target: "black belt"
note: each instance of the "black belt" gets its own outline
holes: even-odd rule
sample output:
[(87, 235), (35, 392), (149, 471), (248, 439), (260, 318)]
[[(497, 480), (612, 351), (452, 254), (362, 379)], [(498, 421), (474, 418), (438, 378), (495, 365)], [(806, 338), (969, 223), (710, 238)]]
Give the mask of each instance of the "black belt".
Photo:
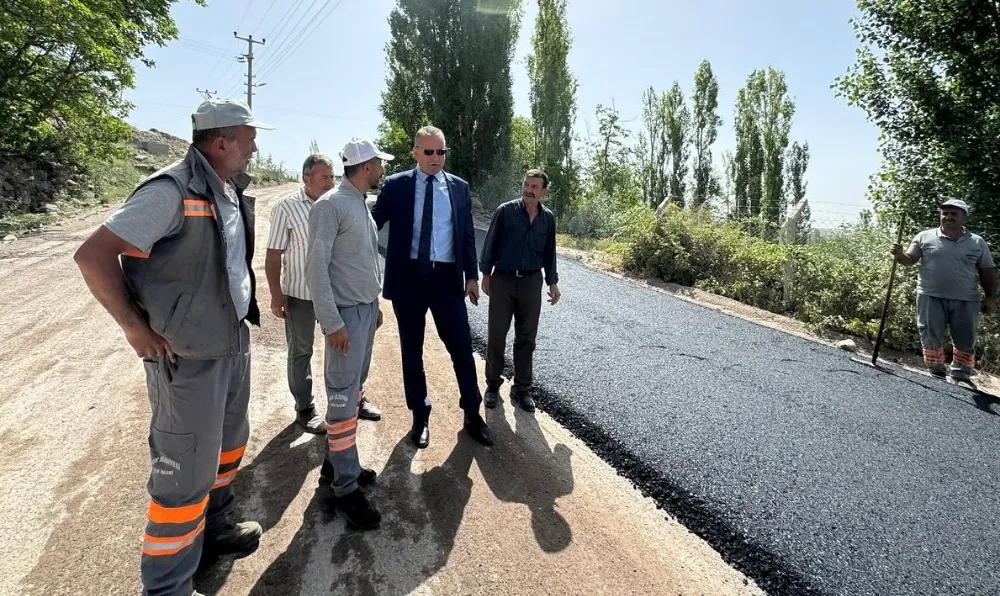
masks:
[(520, 278), (525, 277), (529, 277), (538, 273), (540, 273), (541, 269), (535, 269), (531, 270), (501, 270), (500, 273), (508, 274)]
[[(438, 269), (453, 268), (457, 266), (455, 262), (430, 261), (427, 266), (432, 269)], [(411, 266), (416, 267), (420, 267), (420, 261), (417, 259), (410, 259)]]

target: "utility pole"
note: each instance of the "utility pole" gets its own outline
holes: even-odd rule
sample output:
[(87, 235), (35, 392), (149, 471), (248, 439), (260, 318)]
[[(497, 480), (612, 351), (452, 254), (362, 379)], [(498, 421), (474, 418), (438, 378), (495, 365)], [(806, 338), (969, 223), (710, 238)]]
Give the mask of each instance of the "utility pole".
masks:
[(196, 88), (196, 91), (201, 94), (202, 94), (205, 100), (208, 100), (212, 99), (213, 95), (217, 95), (218, 91), (203, 90), (199, 88)]
[(234, 30), (234, 37), (239, 40), (248, 42), (248, 49), (247, 53), (241, 56), (247, 62), (247, 101), (248, 107), (252, 109), (252, 104), (253, 88), (257, 86), (253, 82), (253, 58), (254, 60), (253, 47), (254, 44), (264, 45), (267, 39), (262, 39), (259, 41), (253, 39), (252, 34), (245, 37), (240, 37)]

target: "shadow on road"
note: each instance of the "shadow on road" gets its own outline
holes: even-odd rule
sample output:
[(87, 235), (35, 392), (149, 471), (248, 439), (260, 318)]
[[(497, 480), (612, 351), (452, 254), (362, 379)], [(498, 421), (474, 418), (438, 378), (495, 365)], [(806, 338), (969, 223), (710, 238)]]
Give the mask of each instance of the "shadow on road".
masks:
[(557, 498), (571, 494), (575, 485), (571, 459), (572, 451), (563, 444), (557, 444), (551, 451), (534, 415), (512, 406), (517, 429), (512, 429), (504, 413), (504, 404), (502, 400), (494, 410), (487, 410), (487, 419), (499, 448), (476, 452), (476, 461), (491, 491), (500, 501), (525, 504), (530, 509), (532, 526), (538, 546), (547, 554), (563, 551), (572, 542), (572, 531), (568, 523), (556, 509), (555, 502)]
[[(516, 431), (505, 421), (502, 405), (489, 414), (497, 446), (489, 450), (475, 443), (464, 431), (458, 432), (448, 458), (440, 465), (422, 473), (413, 471), (416, 450), (406, 436), (396, 443), (374, 487), (365, 490), (384, 518), (380, 529), (364, 533), (347, 528), (342, 518), (328, 509), (326, 487), (317, 490), (303, 515), (302, 524), (286, 550), (266, 569), (250, 593), (259, 596), (267, 594), (326, 593), (358, 595), (411, 593), (421, 587), (447, 564), (456, 544), (456, 538), (472, 495), (471, 465), (476, 461), (492, 493), (501, 501), (525, 504), (531, 511), (532, 526), (539, 545), (545, 552), (559, 552), (569, 545), (573, 536), (568, 522), (555, 510), (555, 499), (573, 491), (573, 478), (570, 449), (560, 444), (551, 451), (533, 415), (515, 411)], [(503, 528), (502, 519), (497, 522), (492, 528)]]
[[(234, 482), (236, 498), (235, 509), (232, 517), (233, 521), (251, 520), (260, 523), (264, 532), (270, 530), (281, 518), (288, 507), (300, 492), (307, 475), (324, 461), (322, 450), (316, 447), (316, 441), (308, 440), (291, 447), (291, 443), (302, 435), (301, 429), (293, 422), (272, 439), (246, 468), (241, 469)], [(204, 557), (194, 579), (196, 590), (206, 594), (216, 594), (226, 582), (235, 559), (231, 557), (212, 558)], [(261, 505), (251, 513), (245, 511), (247, 501), (252, 498)]]

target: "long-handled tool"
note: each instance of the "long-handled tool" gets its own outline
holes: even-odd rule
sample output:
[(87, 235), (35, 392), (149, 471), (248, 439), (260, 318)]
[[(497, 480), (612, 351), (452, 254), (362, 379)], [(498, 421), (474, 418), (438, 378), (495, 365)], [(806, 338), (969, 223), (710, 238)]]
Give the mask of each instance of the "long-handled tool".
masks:
[[(884, 334), (896, 272), (898, 262), (894, 255), (893, 257), (889, 279), (878, 332), (874, 346), (871, 361), (869, 362), (854, 358), (852, 360), (870, 365), (876, 368), (880, 368), (878, 362), (878, 356), (884, 338)], [(905, 223), (905, 213), (900, 218), (899, 226), (897, 234), (896, 244), (900, 244), (902, 241)]]

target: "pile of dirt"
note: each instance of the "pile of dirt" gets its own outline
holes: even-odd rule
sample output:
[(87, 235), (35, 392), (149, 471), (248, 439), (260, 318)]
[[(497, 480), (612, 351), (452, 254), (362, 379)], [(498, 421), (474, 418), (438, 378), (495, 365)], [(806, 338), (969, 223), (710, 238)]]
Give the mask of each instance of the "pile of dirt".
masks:
[(156, 129), (142, 130), (133, 127), (133, 145), (136, 149), (140, 149), (152, 155), (167, 155), (182, 156), (187, 152), (189, 144), (188, 140), (182, 139)]

